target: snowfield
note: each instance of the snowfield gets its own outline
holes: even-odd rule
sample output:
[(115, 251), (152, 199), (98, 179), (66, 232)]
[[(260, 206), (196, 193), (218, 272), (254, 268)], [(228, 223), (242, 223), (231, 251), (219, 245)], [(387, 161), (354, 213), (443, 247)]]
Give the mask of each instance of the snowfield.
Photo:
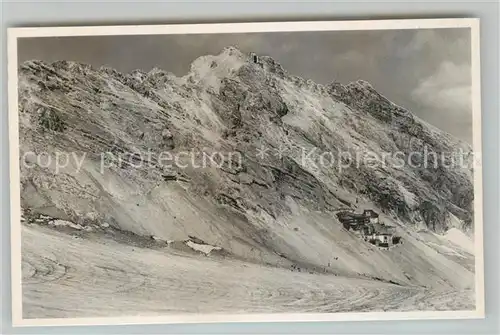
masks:
[(448, 230), (444, 237), (446, 239), (457, 246), (468, 252), (472, 254), (474, 254), (474, 243), (472, 239), (456, 228), (450, 228), (452, 229)]
[(208, 258), (204, 256), (188, 254), (169, 249), (155, 250), (133, 247), (110, 240), (75, 239), (67, 234), (36, 226), (25, 226), (23, 230), (23, 318), (70, 318), (108, 316), (148, 316), (187, 313), (265, 313), (377, 311), (452, 310), (474, 309), (471, 292), (463, 291), (457, 298), (457, 292), (451, 291), (434, 292), (418, 287), (406, 287), (378, 281), (336, 276), (329, 274), (311, 274), (228, 259)]

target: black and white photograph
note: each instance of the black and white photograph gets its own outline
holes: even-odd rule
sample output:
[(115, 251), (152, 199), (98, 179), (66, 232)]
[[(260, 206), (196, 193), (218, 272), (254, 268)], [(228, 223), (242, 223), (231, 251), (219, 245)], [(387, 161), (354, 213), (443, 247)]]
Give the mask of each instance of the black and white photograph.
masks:
[(478, 20), (472, 19), (241, 23), (140, 26), (13, 28), (9, 31), (9, 112), (12, 218), (12, 314), (18, 325), (189, 322), (342, 320), (428, 318), (476, 318), (484, 316), (481, 150)]

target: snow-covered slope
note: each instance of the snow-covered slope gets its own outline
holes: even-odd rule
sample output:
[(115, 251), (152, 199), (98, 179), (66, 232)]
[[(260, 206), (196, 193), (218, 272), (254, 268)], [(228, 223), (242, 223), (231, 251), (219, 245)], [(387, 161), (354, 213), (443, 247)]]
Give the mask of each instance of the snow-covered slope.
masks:
[(373, 280), (348, 278), (320, 273), (301, 272), (246, 263), (232, 259), (207, 258), (184, 254), (171, 249), (164, 251), (139, 248), (110, 241), (104, 244), (85, 239), (75, 239), (59, 232), (52, 232), (40, 227), (23, 227), (25, 250), (23, 268), (23, 313), (25, 318), (57, 318), (78, 317), (176, 315), (180, 313), (191, 313), (195, 317), (200, 317), (200, 313), (321, 313), (344, 312), (388, 311), (466, 310), (475, 308), (468, 291), (458, 292), (451, 290), (437, 292), (429, 289), (396, 285)]
[[(64, 61), (48, 64), (38, 61), (25, 62), (19, 69), (19, 93), (22, 193), (22, 205), (33, 215), (42, 214), (84, 226), (102, 227), (103, 223), (116, 230), (129, 232), (138, 238), (153, 236), (165, 241), (185, 241), (192, 236), (220, 249), (235, 259), (273, 267), (298, 268), (350, 277), (371, 278), (416, 287), (461, 291), (473, 288), (473, 269), (434, 247), (418, 230), (424, 228), (440, 234), (452, 227), (473, 235), (472, 210), (473, 195), (470, 169), (438, 167), (424, 168), (398, 164), (392, 153), (400, 151), (399, 159), (409, 157), (414, 150), (425, 150), (451, 155), (460, 148), (469, 153), (470, 147), (433, 127), (379, 95), (368, 83), (360, 81), (345, 86), (336, 83), (325, 86), (289, 74), (271, 57), (259, 57), (258, 65), (246, 54), (230, 46), (217, 55), (201, 57), (193, 62), (190, 73), (180, 78), (158, 69), (123, 74), (108, 68), (95, 69), (87, 65)], [(369, 207), (382, 212), (385, 221), (397, 225), (405, 243), (392, 251), (379, 250), (343, 229), (335, 217), (335, 211), (346, 207), (358, 210)], [(375, 153), (387, 160), (386, 164), (371, 165), (366, 162), (346, 164), (358, 154)], [(223, 164), (199, 167), (200, 152), (224, 154)], [(55, 164), (56, 152), (69, 154), (68, 166), (57, 168)], [(48, 152), (52, 158), (51, 165), (43, 159), (39, 163), (31, 153)], [(162, 151), (179, 158), (174, 164), (166, 164)], [(188, 153), (198, 153), (194, 166)]]

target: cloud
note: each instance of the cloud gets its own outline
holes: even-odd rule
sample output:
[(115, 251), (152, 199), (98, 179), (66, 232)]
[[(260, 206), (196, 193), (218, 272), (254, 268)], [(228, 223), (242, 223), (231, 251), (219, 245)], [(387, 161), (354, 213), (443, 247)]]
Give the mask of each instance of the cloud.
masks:
[(399, 40), (394, 41), (394, 43), (397, 55), (402, 58), (409, 57), (418, 53), (427, 48), (431, 47), (441, 40), (439, 34), (434, 30), (421, 30), (412, 32), (412, 36), (410, 40), (406, 45), (402, 45), (401, 41)]
[(462, 139), (469, 142), (471, 141), (472, 121), (472, 94), (471, 67), (468, 63), (458, 64), (448, 61), (444, 61), (432, 75), (421, 80), (418, 86), (412, 91), (411, 95), (414, 100), (427, 111), (428, 118), (446, 131), (454, 130), (453, 132)]
[(337, 56), (335, 60), (343, 61), (347, 61), (351, 62), (355, 64), (363, 63), (366, 59), (366, 55), (356, 50), (350, 50), (346, 52)]

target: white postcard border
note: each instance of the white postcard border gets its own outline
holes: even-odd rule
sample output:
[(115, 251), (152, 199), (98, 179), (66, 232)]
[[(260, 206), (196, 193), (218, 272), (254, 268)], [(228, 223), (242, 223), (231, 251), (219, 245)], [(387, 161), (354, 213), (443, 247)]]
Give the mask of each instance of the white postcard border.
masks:
[[(242, 322), (296, 322), (394, 320), (437, 319), (476, 319), (485, 317), (484, 302), (483, 206), (482, 197), (483, 193), (481, 147), (480, 47), (479, 38), (479, 19), (471, 18), (451, 19), (370, 20), (346, 21), (315, 21), (202, 24), (144, 25), (110, 26), (48, 27), (8, 28), (8, 79), (9, 129), (11, 235), (11, 268), (12, 320), (13, 326), (57, 326), (80, 325), (119, 325), (142, 324)], [(182, 314), (154, 317), (140, 317), (128, 316), (96, 318), (83, 318), (23, 319), (22, 314), (22, 299), (20, 195), (19, 140), (18, 118), (17, 61), (17, 39), (29, 37), (131, 35), (192, 34), (312, 31), (383, 30), (408, 29), (437, 29), (440, 28), (471, 28), (471, 34), (473, 146), (474, 153), (480, 157), (474, 173), (475, 268), (476, 310), (466, 311), (384, 312), (300, 314)]]

